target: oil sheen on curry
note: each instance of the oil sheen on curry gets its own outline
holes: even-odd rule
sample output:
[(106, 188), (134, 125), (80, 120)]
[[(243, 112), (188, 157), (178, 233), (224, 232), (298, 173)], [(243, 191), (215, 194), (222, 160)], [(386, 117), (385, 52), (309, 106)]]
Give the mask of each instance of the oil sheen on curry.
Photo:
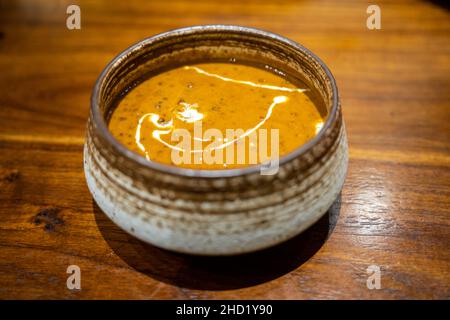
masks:
[(280, 72), (275, 72), (269, 67), (261, 68), (248, 65), (232, 63), (204, 63), (183, 66), (159, 73), (141, 82), (121, 99), (110, 117), (109, 128), (112, 133), (123, 145), (151, 161), (187, 168), (208, 170), (229, 169), (243, 167), (265, 162), (276, 157), (281, 157), (291, 152), (315, 136), (322, 127), (326, 115), (319, 106), (310, 89), (303, 85), (296, 85), (290, 81)]

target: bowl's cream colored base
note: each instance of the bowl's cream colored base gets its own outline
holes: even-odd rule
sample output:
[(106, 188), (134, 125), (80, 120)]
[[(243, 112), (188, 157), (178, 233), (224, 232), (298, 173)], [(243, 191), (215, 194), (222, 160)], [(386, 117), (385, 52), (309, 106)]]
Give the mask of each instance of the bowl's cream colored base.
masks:
[[(229, 255), (249, 252), (269, 247), (293, 237), (306, 229), (318, 220), (329, 208), (337, 197), (343, 185), (347, 169), (347, 141), (344, 127), (337, 142), (337, 147), (324, 164), (318, 165), (311, 169), (312, 173), (303, 179), (298, 184), (280, 192), (263, 196), (271, 198), (283, 197), (288, 199), (275, 206), (269, 206), (249, 211), (239, 212), (239, 201), (230, 201), (236, 208), (236, 212), (220, 214), (216, 212), (210, 214), (206, 213), (184, 212), (179, 209), (183, 207), (182, 201), (174, 208), (159, 206), (153, 201), (146, 203), (145, 199), (155, 198), (147, 194), (145, 190), (138, 190), (128, 178), (115, 169), (109, 166), (107, 161), (102, 160), (99, 154), (89, 149), (89, 143), (85, 144), (84, 157), (84, 168), (88, 186), (97, 204), (111, 220), (127, 232), (143, 241), (162, 248), (185, 253), (207, 255)], [(302, 196), (286, 197), (286, 193), (306, 189)], [(244, 200), (264, 202), (264, 199)]]

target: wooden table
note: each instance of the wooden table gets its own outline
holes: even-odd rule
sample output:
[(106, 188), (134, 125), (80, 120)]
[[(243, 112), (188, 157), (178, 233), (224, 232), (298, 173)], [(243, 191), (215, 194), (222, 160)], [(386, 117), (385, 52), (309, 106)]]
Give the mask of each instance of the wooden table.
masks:
[[(100, 299), (121, 298), (156, 299), (252, 298), (263, 299), (360, 299), (450, 298), (450, 11), (438, 3), (426, 1), (376, 1), (381, 8), (382, 30), (367, 30), (367, 1), (178, 1), (127, 1), (77, 1), (81, 9), (81, 30), (67, 30), (66, 25), (66, 8), (73, 1), (3, 1), (0, 13), (0, 298)], [(175, 27), (219, 23), (245, 25), (266, 29), (298, 41), (323, 58), (336, 77), (341, 94), (350, 147), (349, 173), (341, 196), (322, 220), (300, 236), (274, 248), (245, 256), (222, 258), (193, 257), (169, 252), (141, 243), (120, 230), (95, 205), (87, 189), (82, 168), (82, 150), (91, 89), (102, 68), (123, 49), (143, 38)], [(69, 290), (66, 286), (68, 265), (78, 265), (81, 269), (81, 290)], [(366, 285), (369, 265), (380, 266), (381, 289), (369, 290)]]

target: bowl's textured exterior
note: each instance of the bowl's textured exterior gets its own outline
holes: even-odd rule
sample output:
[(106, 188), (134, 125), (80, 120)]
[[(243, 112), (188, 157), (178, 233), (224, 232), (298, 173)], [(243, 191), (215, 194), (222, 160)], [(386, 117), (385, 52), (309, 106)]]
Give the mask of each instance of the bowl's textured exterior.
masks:
[[(316, 222), (330, 207), (340, 192), (346, 175), (348, 159), (347, 140), (336, 86), (332, 75), (323, 63), (307, 49), (285, 38), (260, 30), (234, 26), (200, 26), (175, 30), (144, 40), (123, 52), (106, 67), (97, 82), (93, 92), (84, 153), (84, 168), (89, 189), (100, 208), (122, 229), (142, 240), (160, 247), (180, 252), (207, 255), (224, 255), (244, 253), (272, 246), (298, 234)], [(322, 129), (316, 137), (290, 154), (281, 158), (279, 171), (274, 175), (261, 175), (259, 166), (228, 170), (191, 170), (150, 162), (120, 145), (107, 130), (106, 120), (111, 111), (112, 101), (138, 76), (162, 66), (168, 66), (175, 61), (180, 64), (192, 62), (199, 58), (205, 59), (209, 57), (226, 59), (235, 56), (267, 61), (282, 70), (287, 70), (309, 80), (309, 84), (320, 93), (328, 110), (328, 117)]]

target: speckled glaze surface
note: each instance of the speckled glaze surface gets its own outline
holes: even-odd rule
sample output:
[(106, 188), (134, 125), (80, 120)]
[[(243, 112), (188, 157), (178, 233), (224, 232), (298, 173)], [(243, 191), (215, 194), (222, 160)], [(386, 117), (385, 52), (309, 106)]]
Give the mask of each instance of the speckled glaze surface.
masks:
[[(88, 186), (96, 202), (109, 218), (127, 232), (144, 241), (160, 247), (180, 252), (207, 255), (226, 255), (250, 252), (277, 244), (298, 234), (316, 222), (329, 208), (340, 192), (346, 175), (348, 159), (347, 140), (335, 81), (327, 67), (312, 53), (297, 43), (265, 31), (242, 27), (213, 25), (190, 27), (167, 32), (144, 40), (124, 51), (105, 68), (98, 80), (93, 91), (84, 152), (84, 168)], [(289, 154), (281, 158), (279, 171), (274, 175), (261, 175), (259, 166), (228, 170), (191, 170), (150, 162), (127, 149), (116, 141), (107, 129), (107, 121), (117, 97), (142, 75), (168, 67), (212, 59), (226, 60), (237, 57), (249, 61), (263, 61), (278, 69), (307, 80), (308, 84), (318, 91), (328, 110), (328, 117), (322, 129), (316, 137)]]

